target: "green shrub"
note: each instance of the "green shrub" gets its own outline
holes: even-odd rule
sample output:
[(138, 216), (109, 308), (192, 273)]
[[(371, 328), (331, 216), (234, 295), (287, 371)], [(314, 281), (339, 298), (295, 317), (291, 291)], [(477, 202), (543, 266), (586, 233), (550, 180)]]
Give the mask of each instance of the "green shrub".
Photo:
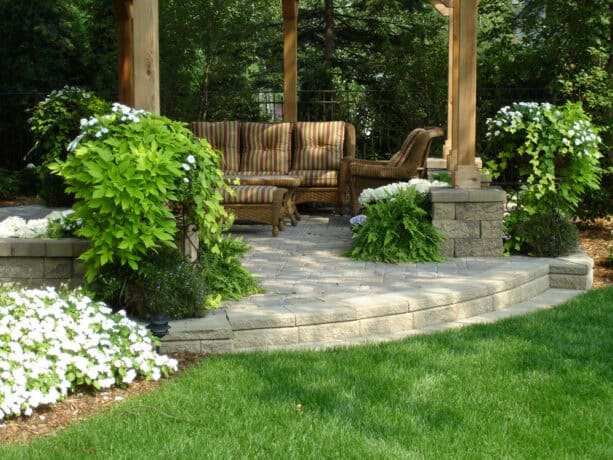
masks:
[(32, 164), (28, 164), (26, 167), (16, 173), (18, 189), (18, 193), (25, 196), (35, 196), (38, 194), (40, 186), (39, 173), (39, 168), (38, 168)]
[(181, 318), (202, 316), (205, 307), (206, 283), (198, 264), (189, 264), (177, 249), (165, 248), (156, 254), (152, 254), (142, 261), (138, 271), (130, 271), (123, 290), (123, 303), (132, 314), (141, 317), (160, 312), (164, 312), (171, 318)]
[(73, 197), (65, 193), (66, 187), (62, 178), (51, 175), (46, 166), (58, 160), (65, 161), (67, 156), (67, 146), (79, 133), (81, 129), (80, 122), (96, 114), (103, 114), (110, 111), (110, 104), (100, 99), (90, 92), (76, 87), (67, 86), (62, 89), (51, 92), (47, 97), (33, 108), (31, 117), (28, 121), (34, 140), (34, 145), (28, 154), (28, 160), (43, 166), (40, 170), (40, 180), (41, 188), (39, 194), (49, 205), (70, 205), (74, 201)]
[(162, 247), (175, 247), (174, 236), (177, 230), (176, 221), (167, 204), (172, 201), (179, 202), (187, 222), (197, 225), (201, 244), (204, 250), (218, 253), (223, 231), (231, 223), (221, 203), (221, 191), (225, 186), (222, 173), (218, 168), (220, 157), (205, 140), (196, 138), (182, 123), (172, 121), (164, 117), (114, 104), (110, 114), (83, 120), (81, 133), (67, 147), (71, 153), (64, 162), (58, 161), (50, 165), (50, 169), (63, 177), (68, 185), (68, 191), (74, 193), (77, 200), (74, 206), (75, 217), (82, 219), (83, 226), (77, 231), (77, 235), (91, 240), (91, 247), (80, 257), (85, 261), (87, 281), (93, 280), (99, 270), (107, 264), (126, 266), (136, 272), (143, 258)]
[(554, 210), (542, 212), (528, 217), (520, 223), (519, 230), (523, 237), (529, 254), (540, 257), (555, 257), (568, 255), (576, 250), (578, 246), (578, 231), (575, 225), (566, 217)]
[(18, 183), (15, 176), (12, 172), (2, 168), (0, 168), (0, 199), (5, 200), (13, 199), (16, 195), (18, 190)]
[(223, 300), (236, 300), (249, 295), (263, 292), (256, 280), (241, 264), (241, 257), (248, 249), (243, 240), (227, 235), (220, 244), (220, 253), (212, 253), (208, 251), (200, 251), (199, 258), (201, 273), (205, 281), (208, 293), (206, 301), (207, 308), (215, 307)]
[(434, 262), (443, 260), (438, 248), (438, 243), (444, 239), (443, 235), (432, 226), (429, 210), (431, 205), (429, 193), (420, 193), (414, 186), (401, 190), (385, 199), (378, 200), (364, 208), (364, 213), (367, 217), (363, 224), (359, 225), (354, 236), (356, 244), (345, 254), (354, 259), (381, 262), (393, 263), (404, 262)]

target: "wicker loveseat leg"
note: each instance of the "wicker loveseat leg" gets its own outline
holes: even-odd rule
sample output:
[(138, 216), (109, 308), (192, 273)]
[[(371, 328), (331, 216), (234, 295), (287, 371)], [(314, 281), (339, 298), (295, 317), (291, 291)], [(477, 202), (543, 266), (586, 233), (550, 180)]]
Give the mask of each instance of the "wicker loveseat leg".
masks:
[(233, 186), (234, 194), (224, 194), (224, 208), (235, 216), (235, 221), (257, 222), (272, 225), (272, 236), (277, 236), (280, 230), (283, 230), (283, 216), (285, 215), (286, 199), (288, 190), (284, 188), (271, 186), (259, 186), (244, 185), (240, 186)]

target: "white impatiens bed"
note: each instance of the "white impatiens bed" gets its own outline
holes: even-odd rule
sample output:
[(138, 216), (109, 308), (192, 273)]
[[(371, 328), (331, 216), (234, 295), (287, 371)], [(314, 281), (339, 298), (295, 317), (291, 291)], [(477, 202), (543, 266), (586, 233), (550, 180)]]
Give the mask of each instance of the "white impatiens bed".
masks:
[(155, 353), (156, 341), (144, 327), (127, 318), (123, 312), (115, 314), (103, 303), (93, 301), (80, 290), (58, 292), (54, 288), (40, 289), (28, 289), (11, 286), (0, 287), (0, 425), (5, 417), (30, 415), (37, 406), (55, 403), (80, 386), (88, 386), (97, 389), (108, 388), (114, 385), (126, 385), (139, 378), (156, 380), (177, 370), (176, 360)]

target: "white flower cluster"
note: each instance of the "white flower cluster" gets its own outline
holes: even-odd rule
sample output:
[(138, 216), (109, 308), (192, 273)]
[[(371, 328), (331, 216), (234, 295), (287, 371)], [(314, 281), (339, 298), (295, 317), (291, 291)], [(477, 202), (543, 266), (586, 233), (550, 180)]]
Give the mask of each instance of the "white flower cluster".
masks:
[[(191, 154), (187, 156), (186, 161), (181, 166), (186, 173), (190, 173), (189, 172), (192, 168), (196, 169), (196, 158), (192, 155)], [(183, 178), (184, 182), (189, 183), (190, 181), (189, 177), (186, 175), (187, 176)]]
[(54, 90), (49, 93), (46, 97), (42, 103), (46, 103), (54, 99), (62, 96), (66, 93), (80, 93), (84, 99), (89, 99), (93, 95), (88, 91), (87, 91), (75, 86), (66, 85), (62, 89), (58, 90)]
[(412, 179), (407, 182), (399, 182), (390, 184), (373, 189), (369, 188), (363, 190), (358, 198), (360, 204), (365, 205), (390, 198), (399, 193), (407, 190), (414, 187), (419, 193), (426, 194), (430, 192), (431, 187), (445, 187), (450, 185), (446, 182), (434, 181), (430, 181), (426, 179)]
[[(93, 116), (88, 119), (84, 118), (80, 120), (80, 134), (71, 141), (67, 147), (67, 152), (73, 152), (85, 136), (92, 135), (98, 139), (109, 133), (109, 129), (103, 125), (97, 117)], [(141, 115), (149, 114), (149, 112), (132, 108), (119, 103), (112, 103), (112, 114), (108, 114), (101, 117), (104, 120), (110, 120), (112, 121), (117, 119), (123, 122), (139, 123)]]
[(103, 303), (93, 301), (78, 290), (59, 295), (52, 287), (44, 290), (4, 287), (0, 292), (0, 420), (11, 416), (30, 415), (35, 407), (56, 402), (81, 385), (87, 385), (97, 389), (108, 388), (115, 384), (129, 384), (138, 377), (155, 380), (177, 369), (176, 360), (155, 353), (153, 340), (146, 329), (127, 318), (123, 312), (115, 314)]
[(31, 219), (27, 221), (21, 217), (13, 216), (7, 218), (0, 222), (0, 238), (36, 238), (45, 236), (47, 233), (49, 223), (54, 220), (61, 220), (75, 211), (71, 209), (64, 211), (53, 211), (45, 217), (40, 219)]
[(560, 124), (559, 129), (562, 136), (562, 143), (567, 147), (572, 147), (574, 152), (580, 156), (587, 156), (600, 157), (598, 150), (598, 145), (602, 140), (596, 133), (591, 124), (586, 120), (580, 119), (573, 122), (571, 126), (565, 126), (562, 112), (550, 103), (520, 102), (511, 105), (502, 107), (493, 118), (488, 118), (486, 122), (487, 128), (486, 137), (498, 137), (503, 133), (514, 133), (523, 128), (529, 123), (544, 123), (546, 119), (555, 120)]

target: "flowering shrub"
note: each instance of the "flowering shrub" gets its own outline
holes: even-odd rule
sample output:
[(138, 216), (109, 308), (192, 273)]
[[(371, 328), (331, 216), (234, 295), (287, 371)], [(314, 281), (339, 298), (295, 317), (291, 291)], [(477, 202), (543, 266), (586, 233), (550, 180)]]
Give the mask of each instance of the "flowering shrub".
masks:
[(90, 249), (81, 256), (87, 266), (86, 279), (92, 281), (101, 267), (116, 263), (136, 271), (142, 258), (161, 247), (175, 247), (174, 238), (177, 228), (175, 219), (167, 204), (171, 201), (179, 202), (187, 222), (198, 226), (201, 246), (218, 253), (222, 234), (229, 224), (228, 216), (220, 202), (220, 192), (225, 186), (222, 173), (218, 168), (220, 157), (205, 140), (195, 138), (182, 123), (115, 103), (110, 114), (80, 120), (81, 132), (67, 147), (71, 153), (64, 162), (58, 161), (50, 166), (51, 170), (61, 175), (69, 186), (68, 190), (76, 195), (75, 217), (82, 219), (83, 225), (76, 235), (92, 240)]
[(556, 204), (562, 212), (569, 214), (575, 209), (583, 193), (590, 189), (598, 189), (601, 171), (599, 160), (602, 156), (599, 150), (601, 139), (579, 103), (568, 103), (559, 107), (546, 103), (525, 103), (521, 102), (501, 108), (493, 118), (487, 121), (488, 129), (486, 135), (493, 149), (498, 152), (497, 161), (487, 163), (494, 179), (513, 162), (519, 163), (519, 175), (526, 184), (524, 201), (529, 198), (531, 206), (541, 202), (543, 208), (550, 207), (555, 197)]
[(513, 164), (517, 166), (523, 184), (517, 196), (518, 205), (505, 220), (505, 228), (510, 237), (504, 244), (508, 252), (526, 252), (525, 241), (520, 230), (533, 215), (549, 213), (552, 209), (567, 219), (575, 211), (583, 194), (592, 189), (598, 189), (602, 171), (599, 164), (601, 156), (599, 149), (601, 139), (579, 103), (568, 103), (560, 107), (545, 103), (516, 103), (500, 109), (493, 119), (487, 121), (488, 129), (486, 135), (492, 149), (498, 152), (497, 161), (487, 162), (494, 179)]
[(148, 334), (147, 330), (125, 317), (123, 313), (112, 314), (110, 309), (103, 304), (94, 302), (80, 291), (58, 293), (52, 287), (43, 290), (3, 287), (0, 291), (0, 420), (11, 416), (30, 415), (35, 407), (56, 402), (78, 387), (84, 385), (99, 389), (128, 384), (139, 377), (156, 380), (176, 370), (178, 362), (165, 356), (156, 355), (154, 348), (158, 340)]
[(431, 203), (429, 192), (432, 186), (447, 186), (447, 183), (434, 183), (421, 179), (414, 179), (406, 183), (391, 184), (374, 189), (365, 189), (358, 199), (365, 206), (364, 215), (356, 216), (350, 221), (354, 232), (354, 246), (346, 253), (349, 257), (359, 260), (393, 263), (404, 262), (434, 262), (443, 260), (437, 245), (443, 240), (443, 235), (432, 226), (430, 213)]
[(56, 205), (63, 205), (72, 203), (72, 198), (65, 194), (65, 185), (61, 178), (51, 175), (47, 167), (50, 164), (58, 160), (65, 160), (67, 155), (67, 145), (80, 131), (79, 120), (85, 117), (90, 117), (95, 114), (106, 113), (110, 110), (110, 104), (97, 97), (93, 93), (74, 86), (66, 86), (60, 90), (53, 91), (42, 101), (36, 105), (32, 111), (32, 116), (28, 121), (34, 140), (34, 145), (27, 156), (35, 163), (42, 163), (43, 167), (40, 169), (41, 181), (40, 196), (49, 203)]
[[(54, 235), (49, 235), (50, 228), (56, 225), (66, 226), (73, 211), (67, 210), (65, 211), (53, 211), (45, 217), (40, 219), (31, 219), (27, 221), (21, 217), (13, 216), (7, 218), (0, 222), (0, 238), (37, 238)], [(75, 225), (79, 225), (75, 221)]]

